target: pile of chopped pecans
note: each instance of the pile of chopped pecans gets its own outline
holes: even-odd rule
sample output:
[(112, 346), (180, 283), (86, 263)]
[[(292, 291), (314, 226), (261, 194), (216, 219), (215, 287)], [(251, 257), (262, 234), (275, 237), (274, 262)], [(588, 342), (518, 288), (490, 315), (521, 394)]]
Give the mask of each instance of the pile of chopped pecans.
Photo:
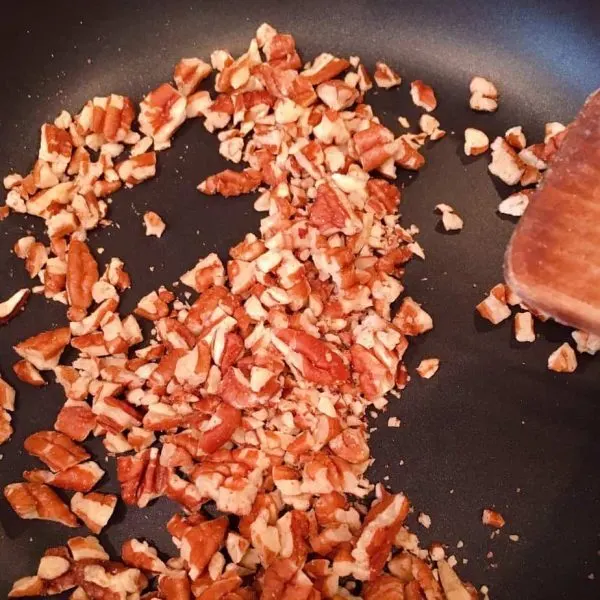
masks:
[[(49, 246), (28, 235), (14, 245), (31, 278), (41, 282), (32, 290), (67, 305), (68, 326), (41, 333), (17, 344), (16, 376), (33, 385), (45, 385), (44, 371), (52, 371), (67, 396), (52, 430), (29, 435), (24, 448), (48, 467), (27, 471), (3, 493), (20, 518), (49, 520), (78, 528), (80, 520), (96, 535), (109, 523), (118, 498), (92, 491), (105, 473), (81, 444), (91, 435), (101, 438), (108, 453), (115, 457), (123, 502), (141, 507), (164, 495), (182, 507), (166, 524), (180, 555), (164, 562), (148, 543), (131, 538), (122, 546), (122, 563), (112, 562), (95, 537), (69, 539), (66, 547), (48, 549), (35, 576), (16, 581), (9, 597), (42, 596), (72, 589), (72, 600), (158, 598), (169, 600), (200, 599), (437, 598), (477, 598), (476, 589), (461, 582), (438, 544), (425, 551), (403, 524), (410, 509), (407, 497), (368, 483), (364, 473), (371, 462), (365, 411), (385, 408), (387, 393), (405, 386), (410, 378), (402, 361), (409, 339), (433, 328), (432, 318), (408, 296), (393, 317), (390, 305), (401, 296), (404, 263), (423, 252), (410, 231), (399, 226), (400, 190), (371, 171), (394, 180), (397, 167), (418, 170), (426, 161), (419, 150), (426, 139), (444, 135), (436, 119), (421, 119), (423, 133), (398, 136), (382, 125), (363, 99), (373, 82), (357, 57), (349, 61), (324, 52), (303, 68), (292, 37), (264, 24), (239, 59), (220, 49), (211, 55), (211, 66), (197, 58), (182, 59), (174, 70), (175, 87), (166, 82), (143, 98), (138, 116), (131, 100), (117, 95), (91, 100), (75, 118), (63, 111), (53, 124), (43, 124), (39, 157), (30, 175), (6, 177), (8, 210), (40, 216), (46, 222)], [(197, 117), (220, 139), (219, 152), (230, 161), (247, 165), (241, 171), (225, 170), (199, 183), (201, 193), (234, 196), (260, 190), (255, 209), (266, 212), (258, 236), (251, 234), (230, 250), (227, 265), (210, 253), (180, 277), (199, 296), (189, 305), (163, 287), (140, 299), (133, 315), (118, 314), (120, 294), (132, 285), (122, 260), (113, 257), (102, 272), (86, 241), (87, 231), (108, 224), (106, 198), (121, 187), (132, 187), (155, 175), (157, 152), (170, 146), (172, 135), (186, 119)], [(0, 379), (1, 440), (10, 437), (14, 390)], [(429, 113), (437, 103), (432, 87), (414, 80), (410, 96)], [(401, 84), (400, 76), (380, 62), (373, 79), (383, 89)], [(1, 306), (4, 321), (15, 316), (29, 297), (23, 289)], [(156, 213), (144, 215), (147, 234), (161, 236), (165, 224)], [(196, 88), (214, 69), (216, 97)], [(152, 321), (154, 338), (145, 344), (138, 318)], [(440, 362), (430, 358), (422, 364), (421, 376), (431, 377)], [(59, 362), (68, 345), (79, 352), (70, 366)], [(210, 519), (201, 510), (210, 501), (223, 516)], [(69, 507), (51, 488), (74, 491)], [(368, 507), (365, 499), (374, 488), (375, 498)]]

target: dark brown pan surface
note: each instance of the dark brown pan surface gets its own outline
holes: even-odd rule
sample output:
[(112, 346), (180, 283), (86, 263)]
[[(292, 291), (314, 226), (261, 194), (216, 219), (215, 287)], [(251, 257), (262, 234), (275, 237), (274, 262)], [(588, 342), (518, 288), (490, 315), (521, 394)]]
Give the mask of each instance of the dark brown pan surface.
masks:
[[(14, 3), (1, 24), (0, 57), (3, 91), (0, 101), (0, 171), (28, 171), (37, 152), (39, 126), (65, 108), (75, 113), (89, 97), (115, 92), (139, 99), (145, 91), (170, 78), (172, 67), (181, 56), (208, 56), (212, 49), (225, 46), (238, 55), (263, 20), (295, 35), (304, 61), (322, 51), (361, 56), (369, 67), (382, 58), (405, 77), (401, 88), (371, 96), (375, 109), (396, 132), (396, 116), (405, 115), (415, 124), (419, 113), (410, 100), (407, 83), (419, 77), (434, 86), (440, 103), (435, 115), (452, 135), (426, 149), (428, 165), (407, 187), (403, 201), (404, 223), (418, 223), (428, 260), (410, 265), (405, 285), (435, 318), (435, 330), (410, 347), (408, 362), (412, 369), (425, 356), (439, 356), (443, 365), (431, 381), (416, 380), (375, 424), (373, 481), (389, 475), (392, 488), (405, 491), (418, 508), (433, 517), (429, 532), (412, 522), (423, 541), (441, 540), (469, 564), (459, 566), (465, 579), (488, 585), (493, 599), (600, 598), (600, 485), (597, 474), (600, 461), (599, 361), (583, 357), (574, 376), (562, 376), (546, 371), (546, 356), (569, 336), (567, 331), (553, 323), (539, 328), (542, 337), (534, 346), (516, 346), (508, 322), (492, 330), (472, 310), (491, 286), (501, 280), (503, 252), (515, 224), (499, 218), (494, 208), (510, 191), (489, 178), (486, 158), (466, 159), (462, 152), (462, 133), (468, 125), (486, 130), (491, 137), (520, 124), (533, 141), (542, 137), (545, 121), (570, 121), (587, 95), (598, 86), (600, 5), (594, 2), (551, 0), (530, 3), (406, 2), (349, 0), (345, 2), (181, 1), (75, 3), (60, 1)], [(199, 256), (216, 249), (223, 258), (228, 248), (259, 223), (250, 199), (206, 198), (195, 191), (197, 182), (224, 167), (215, 141), (198, 122), (189, 122), (177, 136), (173, 148), (159, 155), (159, 177), (137, 188), (116, 194), (110, 211), (120, 227), (92, 233), (91, 247), (106, 249), (99, 262), (119, 255), (133, 276), (133, 289), (125, 295), (123, 310), (131, 310), (137, 299), (160, 284), (175, 281)], [(62, 401), (62, 389), (52, 384), (40, 391), (15, 382), (11, 367), (16, 358), (10, 347), (25, 337), (64, 321), (64, 308), (35, 297), (24, 314), (0, 330), (0, 370), (19, 392), (13, 439), (0, 449), (0, 487), (20, 479), (22, 471), (36, 463), (21, 450), (25, 436), (51, 426)], [(62, 544), (73, 532), (51, 523), (18, 520), (3, 499), (0, 503), (0, 597), (4, 598), (13, 579), (33, 573), (44, 547)], [(100, 539), (116, 552), (126, 537), (147, 537), (169, 556), (176, 553), (163, 524), (178, 507), (163, 499), (145, 510), (121, 509)], [(28, 284), (22, 263), (8, 252), (25, 229), (41, 230), (33, 218), (11, 218), (0, 225), (0, 298)], [(467, 109), (468, 83), (474, 73), (490, 77), (501, 89), (500, 109), (496, 115), (478, 115)], [(450, 203), (465, 220), (465, 230), (452, 237), (436, 231), (435, 204)], [(150, 207), (164, 218), (169, 227), (162, 239), (144, 238), (140, 215)], [(482, 507), (496, 506), (508, 520), (504, 532), (494, 540), (480, 521)], [(112, 460), (101, 490), (116, 490)], [(389, 415), (399, 416), (404, 425), (399, 430), (385, 427)], [(102, 459), (101, 447), (90, 442), (89, 449)], [(507, 540), (511, 533), (521, 536), (517, 543)]]

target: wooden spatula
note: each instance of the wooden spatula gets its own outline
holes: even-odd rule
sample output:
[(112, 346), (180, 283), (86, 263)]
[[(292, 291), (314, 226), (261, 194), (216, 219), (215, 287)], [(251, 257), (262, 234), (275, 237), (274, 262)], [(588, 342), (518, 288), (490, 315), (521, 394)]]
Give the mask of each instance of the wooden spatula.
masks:
[(529, 307), (542, 312), (567, 325), (600, 335), (600, 90), (596, 90), (588, 99), (575, 121), (569, 127), (565, 137), (540, 187), (532, 196), (528, 207), (515, 230), (507, 250), (505, 261), (505, 276), (507, 282)]

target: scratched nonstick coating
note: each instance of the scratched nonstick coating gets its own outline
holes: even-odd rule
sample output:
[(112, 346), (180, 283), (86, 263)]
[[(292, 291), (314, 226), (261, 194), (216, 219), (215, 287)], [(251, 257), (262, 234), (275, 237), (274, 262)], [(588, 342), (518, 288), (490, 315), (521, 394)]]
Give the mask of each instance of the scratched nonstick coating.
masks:
[[(509, 191), (487, 175), (487, 158), (465, 159), (461, 147), (462, 133), (467, 125), (484, 129), (491, 137), (520, 124), (532, 141), (541, 139), (546, 121), (569, 122), (589, 92), (600, 85), (599, 3), (557, 0), (486, 2), (320, 1), (144, 2), (13, 2), (1, 22), (0, 171), (27, 172), (37, 151), (39, 126), (65, 108), (75, 113), (89, 97), (117, 92), (139, 100), (146, 91), (171, 77), (172, 67), (182, 55), (207, 58), (212, 49), (226, 46), (234, 55), (244, 51), (257, 26), (265, 21), (294, 34), (304, 61), (322, 51), (361, 56), (369, 68), (382, 58), (403, 75), (403, 86), (368, 98), (387, 125), (399, 132), (396, 117), (403, 114), (415, 125), (419, 112), (409, 99), (408, 82), (419, 78), (434, 86), (440, 104), (435, 114), (450, 135), (426, 148), (427, 166), (413, 179), (403, 176), (402, 222), (418, 224), (428, 260), (409, 264), (405, 287), (435, 318), (435, 330), (410, 345), (407, 361), (412, 370), (422, 357), (439, 356), (442, 367), (431, 381), (414, 377), (400, 400), (392, 399), (387, 413), (374, 420), (372, 481), (388, 477), (385, 484), (407, 493), (418, 511), (430, 514), (433, 524), (428, 531), (410, 520), (423, 542), (442, 540), (457, 557), (462, 576), (478, 585), (487, 584), (493, 599), (600, 598), (600, 485), (598, 481), (600, 413), (597, 409), (600, 361), (582, 356), (578, 372), (567, 377), (546, 370), (547, 355), (570, 336), (567, 330), (552, 324), (538, 327), (539, 339), (534, 345), (516, 345), (509, 322), (492, 329), (475, 316), (473, 307), (501, 277), (502, 252), (515, 223), (500, 218), (494, 208)], [(133, 288), (124, 295), (122, 310), (131, 310), (137, 299), (162, 283), (170, 284), (201, 255), (216, 250), (225, 259), (228, 248), (259, 223), (250, 198), (227, 199), (201, 196), (194, 188), (201, 179), (227, 165), (217, 154), (217, 141), (196, 120), (184, 124), (171, 149), (159, 155), (159, 177), (134, 189), (115, 194), (110, 214), (119, 225), (91, 233), (90, 242), (101, 265), (114, 255), (124, 260), (133, 279)], [(21, 450), (26, 435), (51, 426), (64, 398), (60, 387), (52, 383), (40, 391), (17, 382), (10, 367), (17, 358), (10, 347), (27, 336), (66, 322), (64, 307), (35, 296), (23, 314), (0, 330), (0, 371), (18, 391), (14, 438), (0, 449), (0, 486), (20, 480), (22, 471), (40, 464)], [(69, 536), (86, 533), (46, 522), (18, 520), (3, 498), (0, 502), (0, 597), (5, 598), (13, 579), (34, 573), (43, 548), (64, 543)], [(163, 525), (178, 507), (163, 498), (144, 510), (120, 508), (100, 539), (116, 555), (127, 536), (146, 537), (166, 556), (177, 554)], [(43, 234), (36, 218), (12, 216), (0, 225), (0, 299), (29, 283), (21, 261), (10, 253), (11, 245), (28, 230)], [(501, 88), (500, 110), (494, 115), (472, 113), (467, 106), (469, 80), (474, 73), (490, 77)], [(452, 205), (466, 221), (459, 235), (441, 234), (433, 207), (441, 201)], [(169, 224), (163, 239), (144, 238), (141, 216), (146, 209), (156, 210)], [(480, 521), (482, 507), (499, 508), (508, 522), (501, 535), (493, 539)], [(86, 445), (109, 471), (99, 490), (117, 491), (112, 458), (105, 464), (101, 445), (92, 441)], [(401, 428), (387, 428), (388, 416), (400, 417)]]

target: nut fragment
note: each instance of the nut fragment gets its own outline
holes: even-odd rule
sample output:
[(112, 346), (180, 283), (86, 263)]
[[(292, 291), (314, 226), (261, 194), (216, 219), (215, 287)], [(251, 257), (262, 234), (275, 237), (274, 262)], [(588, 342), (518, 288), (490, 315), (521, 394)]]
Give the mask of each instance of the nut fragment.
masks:
[(434, 93), (433, 88), (426, 84), (420, 80), (416, 80), (412, 82), (410, 91), (411, 97), (415, 105), (424, 109), (428, 112), (434, 111), (437, 106), (437, 100)]
[(25, 360), (21, 360), (13, 365), (13, 370), (19, 379), (24, 382), (37, 387), (46, 385), (46, 382), (37, 369), (32, 364)]
[(550, 355), (548, 359), (548, 369), (557, 372), (573, 373), (577, 367), (577, 360), (574, 349), (569, 344), (565, 342)]
[(429, 379), (435, 375), (439, 368), (439, 364), (440, 362), (438, 358), (430, 358), (421, 360), (421, 361), (416, 369), (419, 375), (423, 378)]
[(508, 185), (516, 185), (519, 181), (524, 172), (524, 164), (511, 146), (502, 137), (497, 137), (491, 145), (492, 151), (492, 162), (488, 165), (489, 172), (498, 177)]
[(504, 294), (500, 297), (492, 291), (482, 302), (480, 302), (476, 307), (477, 312), (485, 319), (496, 325), (503, 321), (511, 316), (511, 312), (506, 302)]
[(111, 494), (105, 494), (93, 492), (84, 495), (78, 491), (71, 499), (71, 510), (93, 533), (99, 534), (109, 521), (113, 513), (117, 503), (117, 499), (115, 495)]
[(143, 219), (146, 232), (146, 236), (155, 236), (160, 239), (166, 227), (165, 223), (159, 215), (155, 212), (151, 211), (147, 211), (144, 215)]
[(526, 311), (527, 312), (520, 312), (515, 315), (514, 328), (515, 326), (515, 339), (520, 342), (535, 342), (535, 335), (533, 321), (533, 317), (531, 313)]
[(15, 483), (4, 487), (4, 495), (11, 506), (21, 519), (37, 519), (55, 521), (69, 527), (77, 527), (77, 520), (60, 498), (47, 485), (36, 483)]
[(378, 87), (388, 89), (397, 86), (401, 84), (401, 77), (384, 62), (377, 62), (375, 71), (373, 77)]
[(482, 515), (482, 524), (490, 526), (497, 529), (501, 528), (505, 525), (505, 521), (502, 515), (498, 512), (491, 509), (484, 509)]
[(27, 288), (22, 288), (6, 300), (0, 303), (0, 325), (4, 325), (17, 316), (24, 308), (29, 298), (31, 291)]
[(523, 215), (529, 203), (529, 194), (522, 192), (517, 192), (512, 194), (502, 201), (498, 206), (498, 211), (502, 214), (517, 217), (519, 217)]
[(56, 367), (63, 351), (69, 342), (71, 337), (70, 329), (66, 327), (40, 333), (21, 342), (14, 347), (15, 352), (30, 363), (39, 370), (50, 370)]
[(498, 109), (498, 91), (494, 84), (490, 81), (480, 76), (475, 76), (470, 83), (470, 93), (471, 91), (470, 105), (473, 110), (487, 112), (492, 112)]
[(467, 156), (476, 156), (486, 152), (489, 147), (489, 138), (484, 132), (474, 128), (466, 128), (464, 134), (465, 140), (464, 147), (464, 151)]

